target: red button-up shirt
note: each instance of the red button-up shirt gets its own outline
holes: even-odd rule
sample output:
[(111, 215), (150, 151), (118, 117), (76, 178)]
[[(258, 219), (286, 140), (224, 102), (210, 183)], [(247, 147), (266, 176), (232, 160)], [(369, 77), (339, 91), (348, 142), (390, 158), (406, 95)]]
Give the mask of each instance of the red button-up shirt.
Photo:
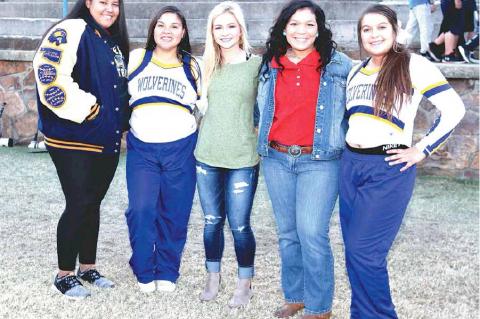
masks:
[[(283, 71), (279, 69), (275, 89), (275, 109), (273, 123), (269, 135), (269, 141), (274, 141), (286, 145), (292, 145), (311, 146), (313, 143), (313, 139), (315, 123), (316, 108), (318, 96), (321, 71), (320, 54), (315, 49), (297, 64), (293, 63), (285, 56), (280, 57), (280, 62), (284, 67)], [(280, 68), (279, 64), (273, 59), (271, 64), (273, 68)]]

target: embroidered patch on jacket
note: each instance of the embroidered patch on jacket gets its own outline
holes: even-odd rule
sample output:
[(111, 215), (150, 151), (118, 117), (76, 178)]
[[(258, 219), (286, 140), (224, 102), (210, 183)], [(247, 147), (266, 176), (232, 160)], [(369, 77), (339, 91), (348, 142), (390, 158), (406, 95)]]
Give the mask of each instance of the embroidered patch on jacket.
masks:
[(59, 63), (61, 59), (62, 55), (62, 51), (60, 50), (55, 49), (47, 47), (43, 47), (39, 49), (43, 57), (44, 58), (50, 61), (55, 63)]
[(57, 76), (57, 71), (55, 67), (49, 64), (43, 64), (38, 67), (38, 75), (39, 81), (43, 84), (49, 84), (55, 81)]
[(60, 107), (65, 103), (66, 99), (66, 95), (63, 89), (57, 86), (52, 86), (45, 90), (44, 95), (46, 102), (51, 106), (55, 108), (59, 108)]
[(57, 46), (67, 43), (67, 34), (66, 30), (58, 28), (58, 29), (55, 30), (49, 35), (48, 40), (51, 43), (55, 43), (56, 45)]

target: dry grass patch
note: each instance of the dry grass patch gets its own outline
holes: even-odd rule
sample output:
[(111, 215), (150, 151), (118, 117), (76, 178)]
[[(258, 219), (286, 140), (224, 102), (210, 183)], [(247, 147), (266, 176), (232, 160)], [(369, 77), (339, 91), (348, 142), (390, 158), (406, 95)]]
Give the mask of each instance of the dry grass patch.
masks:
[[(255, 295), (250, 305), (244, 309), (233, 311), (226, 306), (234, 287), (236, 274), (236, 263), (230, 234), (227, 239), (223, 268), (224, 288), (216, 301), (202, 304), (198, 299), (205, 275), (202, 235), (203, 221), (200, 206), (196, 197), (190, 221), (187, 245), (185, 249), (178, 288), (175, 293), (145, 295), (139, 292), (128, 264), (130, 250), (124, 212), (127, 205), (125, 178), (125, 157), (121, 160), (117, 173), (102, 207), (98, 257), (99, 269), (117, 283), (117, 288), (110, 290), (92, 289), (93, 296), (82, 302), (72, 302), (50, 292), (53, 273), (56, 267), (55, 235), (57, 222), (63, 207), (63, 195), (52, 164), (47, 154), (28, 154), (25, 148), (1, 149), (0, 161), (3, 165), (0, 175), (2, 189), (0, 210), (0, 235), (2, 266), (0, 277), (0, 318), (194, 318), (272, 318), (271, 313), (282, 301), (279, 280), (279, 260), (275, 227), (264, 183), (261, 179), (254, 207), (252, 221), (257, 241)], [(389, 257), (392, 291), (400, 318), (440, 318), (478, 318), (479, 296), (479, 261), (478, 257), (479, 229), (478, 184), (466, 183), (440, 178), (420, 177), (402, 228)], [(336, 208), (331, 224), (331, 241), (335, 256), (336, 288), (333, 312), (335, 318), (349, 318), (348, 312), (350, 293), (344, 268), (343, 249)]]

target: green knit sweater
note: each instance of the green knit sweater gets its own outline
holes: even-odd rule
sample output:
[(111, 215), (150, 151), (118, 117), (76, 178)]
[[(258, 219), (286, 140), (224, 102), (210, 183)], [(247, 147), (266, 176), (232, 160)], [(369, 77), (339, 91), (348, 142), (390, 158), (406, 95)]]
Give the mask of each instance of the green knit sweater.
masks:
[(255, 166), (260, 160), (256, 150), (257, 135), (254, 128), (253, 116), (258, 82), (257, 76), (261, 60), (259, 56), (253, 56), (248, 60), (242, 63), (225, 65), (213, 74), (207, 91), (208, 108), (200, 126), (200, 130), (198, 140), (194, 154), (197, 160), (211, 166), (233, 169)]

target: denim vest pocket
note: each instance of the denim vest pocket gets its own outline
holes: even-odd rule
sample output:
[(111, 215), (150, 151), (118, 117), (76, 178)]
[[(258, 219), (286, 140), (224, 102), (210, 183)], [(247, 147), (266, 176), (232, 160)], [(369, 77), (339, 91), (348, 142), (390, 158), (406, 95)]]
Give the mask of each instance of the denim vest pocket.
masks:
[(333, 75), (333, 89), (332, 118), (330, 140), (330, 145), (331, 150), (342, 150), (345, 146), (345, 142), (346, 126), (344, 121), (344, 117), (346, 105), (346, 80), (344, 76)]
[(269, 118), (274, 116), (273, 114), (269, 114), (269, 100), (272, 95), (273, 97), (273, 92), (270, 92), (271, 83), (272, 79), (270, 74), (271, 70), (264, 72), (266, 66), (264, 66), (259, 74), (256, 103), (259, 129), (258, 135), (257, 148), (257, 152), (262, 156), (266, 156), (268, 147), (268, 133), (269, 127), (271, 123), (269, 123)]
[(257, 98), (257, 102), (259, 106), (263, 106), (267, 101), (268, 95), (268, 91), (269, 85), (268, 81), (270, 77), (270, 73), (266, 73), (264, 74), (260, 74), (259, 77), (258, 81)]

